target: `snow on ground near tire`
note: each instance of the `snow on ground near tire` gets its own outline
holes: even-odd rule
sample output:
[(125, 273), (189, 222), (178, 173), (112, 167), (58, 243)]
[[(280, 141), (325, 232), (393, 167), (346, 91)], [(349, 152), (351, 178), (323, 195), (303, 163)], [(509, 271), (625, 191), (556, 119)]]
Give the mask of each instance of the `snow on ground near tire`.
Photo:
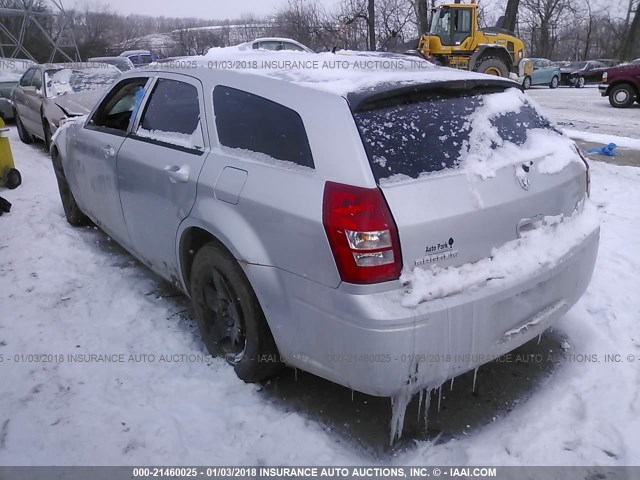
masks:
[[(305, 414), (265, 400), (259, 386), (243, 384), (226, 364), (193, 362), (158, 363), (160, 354), (204, 354), (204, 348), (191, 321), (177, 314), (187, 304), (179, 299), (162, 297), (163, 283), (93, 229), (73, 229), (64, 218), (50, 161), (38, 146), (21, 145), (13, 127), (10, 136), (17, 164), (24, 177), (23, 187), (0, 193), (14, 204), (11, 214), (0, 217), (0, 399), (0, 464), (364, 464), (373, 460)], [(640, 169), (593, 163), (592, 198), (602, 217), (602, 240), (596, 270), (587, 294), (557, 325), (572, 345), (571, 354), (598, 354), (601, 363), (563, 362), (544, 385), (532, 392), (530, 399), (490, 425), (438, 445), (422, 442), (381, 460), (401, 464), (636, 464), (640, 456), (640, 306), (637, 296), (640, 286)], [(93, 353), (112, 354), (155, 354), (155, 363), (16, 363), (14, 354), (62, 354)], [(605, 354), (635, 355), (636, 362), (604, 363)]]

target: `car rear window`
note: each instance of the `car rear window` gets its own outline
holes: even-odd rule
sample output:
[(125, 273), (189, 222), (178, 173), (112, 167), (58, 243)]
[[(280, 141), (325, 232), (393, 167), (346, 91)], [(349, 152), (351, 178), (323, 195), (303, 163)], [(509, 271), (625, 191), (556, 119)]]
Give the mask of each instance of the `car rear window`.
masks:
[(300, 166), (314, 168), (314, 164), (308, 139), (304, 125), (298, 113), (287, 107), (262, 97), (247, 92), (224, 86), (217, 86), (214, 90), (213, 95), (216, 124), (220, 143), (224, 146), (267, 155), (273, 159), (294, 163)]
[[(458, 168), (464, 147), (468, 149), (472, 127), (470, 118), (478, 109), (484, 106), (484, 94), (472, 94), (456, 93), (444, 95), (421, 96), (419, 100), (402, 98), (373, 105), (363, 111), (354, 112), (354, 117), (364, 143), (375, 178), (379, 181), (396, 176), (417, 178), (423, 174)], [(550, 121), (545, 118), (528, 102), (524, 101), (513, 109), (492, 115), (490, 122), (502, 140), (519, 146), (526, 142), (528, 131), (532, 129), (555, 130)], [(498, 147), (492, 143), (492, 148)]]

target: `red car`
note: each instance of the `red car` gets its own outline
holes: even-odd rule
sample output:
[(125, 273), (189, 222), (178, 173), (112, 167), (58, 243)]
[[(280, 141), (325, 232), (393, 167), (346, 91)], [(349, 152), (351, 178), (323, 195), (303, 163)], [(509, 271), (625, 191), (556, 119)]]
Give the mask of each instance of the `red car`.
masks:
[(606, 70), (603, 74), (602, 82), (599, 86), (599, 90), (602, 96), (608, 96), (611, 106), (618, 108), (624, 108), (631, 107), (634, 101), (640, 103), (640, 64), (623, 65)]

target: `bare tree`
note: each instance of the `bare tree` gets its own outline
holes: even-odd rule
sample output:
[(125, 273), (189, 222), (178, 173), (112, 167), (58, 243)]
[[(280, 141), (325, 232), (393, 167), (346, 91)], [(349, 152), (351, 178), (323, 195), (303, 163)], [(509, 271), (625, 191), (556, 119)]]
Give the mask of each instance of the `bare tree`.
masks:
[(428, 7), (429, 0), (415, 0), (414, 4), (414, 8), (417, 19), (418, 34), (421, 35), (427, 34), (429, 31), (429, 5)]
[(549, 58), (553, 55), (554, 48), (560, 32), (562, 28), (570, 23), (566, 14), (572, 10), (570, 0), (521, 0), (520, 4), (524, 11), (524, 20), (528, 25), (527, 29), (530, 35), (530, 43), (532, 51), (538, 56)]
[(633, 20), (628, 30), (621, 52), (622, 59), (626, 60), (630, 60), (637, 56), (640, 57), (640, 5), (636, 5)]
[(518, 14), (518, 8), (521, 0), (508, 0), (505, 12), (505, 15), (502, 27), (510, 31), (515, 31), (517, 22)]

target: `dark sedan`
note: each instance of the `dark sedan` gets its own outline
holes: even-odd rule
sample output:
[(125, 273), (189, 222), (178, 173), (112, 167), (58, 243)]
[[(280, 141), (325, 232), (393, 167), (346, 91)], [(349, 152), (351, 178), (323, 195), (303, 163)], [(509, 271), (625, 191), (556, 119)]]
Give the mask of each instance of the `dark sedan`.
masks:
[(566, 62), (560, 65), (562, 77), (561, 81), (562, 85), (573, 86), (577, 88), (581, 88), (590, 83), (594, 84), (598, 83), (602, 80), (602, 76), (608, 67), (604, 63), (597, 61), (579, 61), (577, 62)]
[(32, 143), (34, 137), (43, 139), (47, 148), (49, 148), (52, 136), (63, 121), (68, 118), (87, 114), (102, 95), (123, 73), (112, 65), (97, 63), (75, 63), (73, 64), (49, 64), (37, 65), (27, 70), (14, 90), (12, 96), (16, 125), (20, 139), (25, 143)]

